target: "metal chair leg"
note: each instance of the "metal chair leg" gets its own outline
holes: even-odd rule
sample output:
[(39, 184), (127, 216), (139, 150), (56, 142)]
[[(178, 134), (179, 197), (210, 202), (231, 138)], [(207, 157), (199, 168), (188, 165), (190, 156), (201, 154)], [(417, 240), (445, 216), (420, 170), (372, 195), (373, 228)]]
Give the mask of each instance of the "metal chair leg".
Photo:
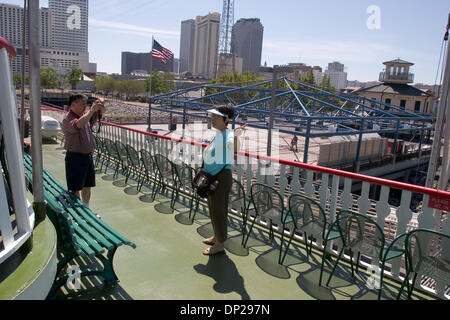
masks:
[(408, 300), (412, 299), (411, 298), (412, 293), (414, 290), (414, 288), (417, 276), (417, 273), (415, 273), (413, 279), (411, 286), (408, 291)]
[(337, 259), (335, 264), (333, 268), (329, 278), (326, 284), (328, 287), (329, 285), (329, 284), (334, 273), (338, 263), (344, 250), (344, 248), (342, 248)]
[(396, 299), (399, 300), (403, 291), (405, 284), (409, 281), (409, 277), (410, 271), (407, 271), (406, 275), (405, 276), (404, 281), (402, 283), (401, 288), (400, 288)]

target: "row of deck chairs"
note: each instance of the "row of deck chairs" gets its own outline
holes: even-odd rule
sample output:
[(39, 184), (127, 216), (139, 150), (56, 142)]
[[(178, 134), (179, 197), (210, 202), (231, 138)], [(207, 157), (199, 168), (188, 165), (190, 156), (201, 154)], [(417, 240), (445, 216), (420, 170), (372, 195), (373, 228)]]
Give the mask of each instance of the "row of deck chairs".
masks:
[[(105, 174), (110, 166), (114, 171), (113, 177), (116, 178), (121, 170), (125, 178), (125, 185), (132, 176), (137, 182), (137, 191), (140, 192), (144, 184), (151, 185), (151, 197), (153, 201), (159, 191), (164, 192), (167, 187), (173, 190), (172, 194), (170, 207), (173, 209), (178, 198), (181, 192), (190, 198), (190, 204), (189, 219), (193, 222), (199, 207), (200, 199), (194, 191), (192, 187), (192, 181), (196, 172), (195, 168), (181, 161), (172, 161), (164, 155), (160, 154), (153, 154), (145, 149), (141, 149), (139, 152), (129, 145), (117, 140), (115, 141), (105, 138), (94, 136), (94, 142), (96, 158), (95, 163), (96, 167), (100, 166), (100, 172), (105, 168)], [(230, 209), (243, 214), (244, 210), (246, 206), (244, 189), (238, 180), (233, 179), (233, 186), (230, 194), (229, 205)]]

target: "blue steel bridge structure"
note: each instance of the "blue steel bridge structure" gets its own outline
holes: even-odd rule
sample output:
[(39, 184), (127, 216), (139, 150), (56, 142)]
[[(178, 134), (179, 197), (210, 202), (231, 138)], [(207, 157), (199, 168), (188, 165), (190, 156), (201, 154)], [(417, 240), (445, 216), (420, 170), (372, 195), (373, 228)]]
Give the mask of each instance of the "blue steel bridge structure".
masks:
[[(151, 109), (170, 113), (170, 117), (174, 115), (182, 115), (183, 131), (187, 122), (187, 116), (202, 119), (208, 119), (207, 110), (218, 104), (227, 104), (234, 107), (235, 115), (231, 122), (233, 127), (246, 123), (251, 127), (270, 130), (270, 124), (271, 106), (273, 106), (273, 127), (280, 132), (305, 137), (303, 162), (307, 164), (310, 139), (316, 137), (324, 137), (354, 135), (359, 136), (355, 164), (359, 159), (363, 135), (369, 133), (377, 133), (395, 139), (392, 150), (394, 154), (400, 136), (405, 134), (415, 137), (419, 144), (419, 151), (434, 129), (435, 115), (413, 112), (400, 107), (364, 97), (350, 94), (344, 94), (318, 87), (311, 84), (280, 77), (274, 90), (272, 88), (272, 80), (268, 81), (257, 80), (248, 82), (217, 84), (205, 84), (168, 93), (151, 96), (150, 101), (148, 127), (151, 128)], [(272, 91), (276, 102), (272, 105)]]

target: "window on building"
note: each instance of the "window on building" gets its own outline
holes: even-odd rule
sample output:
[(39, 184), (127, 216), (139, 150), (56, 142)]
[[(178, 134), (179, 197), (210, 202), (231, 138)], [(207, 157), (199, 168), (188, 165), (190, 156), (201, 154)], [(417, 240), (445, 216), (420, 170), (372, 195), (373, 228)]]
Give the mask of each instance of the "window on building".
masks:
[(400, 103), (400, 108), (403, 110), (405, 110), (406, 106), (406, 100), (401, 100)]
[(416, 112), (420, 112), (421, 102), (422, 101), (416, 101), (415, 104), (414, 111)]
[[(391, 99), (390, 98), (386, 98), (385, 101), (386, 104), (391, 104)], [(390, 106), (385, 105), (385, 109), (386, 111), (390, 110)]]

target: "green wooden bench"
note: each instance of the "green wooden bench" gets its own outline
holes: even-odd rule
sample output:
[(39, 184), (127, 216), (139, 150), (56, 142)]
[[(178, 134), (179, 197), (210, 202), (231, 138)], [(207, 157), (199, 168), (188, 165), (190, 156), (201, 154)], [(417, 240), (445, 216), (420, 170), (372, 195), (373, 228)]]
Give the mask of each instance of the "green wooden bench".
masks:
[[(96, 258), (103, 264), (103, 269), (99, 270), (92, 270), (87, 268), (80, 270), (80, 276), (99, 276), (103, 278), (107, 284), (116, 284), (119, 280), (115, 273), (113, 266), (113, 261), (114, 255), (118, 247), (122, 245), (128, 245), (136, 249), (136, 245), (121, 235), (102, 220), (98, 218), (96, 214), (86, 207), (80, 199), (68, 191), (48, 172), (43, 170), (44, 196), (47, 203), (46, 211), (47, 215), (54, 225), (58, 236), (58, 252), (62, 254), (62, 259), (58, 261), (56, 278), (48, 297), (51, 297), (58, 288), (67, 283), (70, 275), (68, 274), (58, 279), (58, 275), (63, 268), (74, 258), (78, 256)], [(25, 172), (30, 182), (32, 181), (32, 157), (25, 153), (24, 160)]]

